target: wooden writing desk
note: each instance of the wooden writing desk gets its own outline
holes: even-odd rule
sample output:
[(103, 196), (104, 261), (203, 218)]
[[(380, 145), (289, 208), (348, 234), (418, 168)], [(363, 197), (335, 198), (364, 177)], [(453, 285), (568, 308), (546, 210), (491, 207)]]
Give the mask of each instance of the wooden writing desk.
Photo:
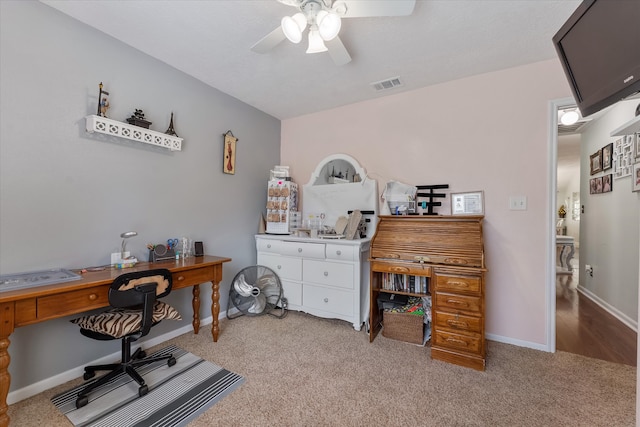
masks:
[(0, 293), (0, 426), (9, 426), (8, 407), (6, 401), (10, 385), (10, 376), (8, 369), (10, 358), (8, 351), (10, 343), (9, 337), (16, 327), (28, 325), (108, 306), (108, 290), (113, 280), (118, 276), (125, 273), (161, 268), (166, 268), (172, 272), (174, 290), (193, 286), (193, 327), (196, 334), (199, 330), (200, 284), (211, 281), (213, 289), (211, 311), (213, 319), (212, 334), (214, 343), (218, 340), (219, 326), (219, 284), (222, 279), (222, 264), (232, 260), (228, 257), (204, 256), (153, 263), (142, 262), (131, 268), (121, 269), (108, 268), (102, 271), (84, 273), (82, 279), (64, 283), (4, 292)]

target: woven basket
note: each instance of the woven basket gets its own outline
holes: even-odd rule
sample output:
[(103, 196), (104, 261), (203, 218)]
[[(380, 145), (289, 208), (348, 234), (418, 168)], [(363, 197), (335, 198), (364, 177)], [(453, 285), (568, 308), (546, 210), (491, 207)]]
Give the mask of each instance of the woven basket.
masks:
[(382, 335), (385, 337), (410, 343), (423, 345), (424, 337), (424, 329), (423, 316), (414, 314), (387, 311), (383, 311), (383, 324)]

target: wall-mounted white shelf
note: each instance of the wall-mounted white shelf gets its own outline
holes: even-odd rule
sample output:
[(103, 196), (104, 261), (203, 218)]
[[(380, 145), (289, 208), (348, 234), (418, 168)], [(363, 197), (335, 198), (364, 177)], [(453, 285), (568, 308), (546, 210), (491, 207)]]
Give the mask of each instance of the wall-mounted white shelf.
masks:
[(86, 130), (91, 133), (95, 132), (149, 144), (161, 147), (166, 148), (172, 151), (181, 151), (181, 147), (183, 139), (178, 137), (147, 129), (137, 126), (126, 124), (118, 121), (95, 115), (86, 116)]
[(629, 121), (611, 132), (610, 136), (614, 137), (616, 136), (631, 135), (635, 133), (640, 132), (640, 116), (636, 116), (635, 118)]

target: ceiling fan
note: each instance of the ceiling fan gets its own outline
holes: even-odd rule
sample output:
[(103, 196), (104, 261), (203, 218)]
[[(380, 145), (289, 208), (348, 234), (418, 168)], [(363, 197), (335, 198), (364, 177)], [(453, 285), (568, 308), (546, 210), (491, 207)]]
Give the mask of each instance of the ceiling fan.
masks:
[(315, 53), (327, 51), (336, 65), (344, 65), (351, 61), (350, 55), (338, 36), (341, 26), (341, 18), (349, 18), (390, 16), (406, 16), (412, 14), (415, 4), (415, 0), (378, 0), (374, 1), (348, 0), (278, 0), (276, 1), (295, 8), (299, 11), (291, 16), (283, 17), (279, 26), (251, 47), (252, 51), (259, 53), (266, 53), (286, 39), (298, 44), (302, 39), (303, 32), (308, 28), (308, 48), (305, 53)]

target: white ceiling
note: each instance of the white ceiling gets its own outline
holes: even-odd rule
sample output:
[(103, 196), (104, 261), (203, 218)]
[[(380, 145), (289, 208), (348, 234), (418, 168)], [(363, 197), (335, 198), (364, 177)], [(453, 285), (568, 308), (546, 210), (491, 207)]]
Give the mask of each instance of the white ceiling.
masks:
[[(354, 60), (340, 68), (334, 64), (327, 53), (305, 54), (306, 42), (293, 44), (286, 40), (267, 54), (258, 54), (250, 50), (251, 46), (278, 26), (282, 17), (297, 12), (294, 8), (272, 0), (166, 0), (162, 1), (142, 0), (40, 0), (45, 3), (218, 89), (279, 119), (285, 119), (478, 74), (557, 57), (550, 39), (579, 4), (581, 0), (418, 0), (412, 16), (343, 19), (340, 37)], [(374, 90), (370, 83), (399, 76), (404, 85), (381, 93)]]

